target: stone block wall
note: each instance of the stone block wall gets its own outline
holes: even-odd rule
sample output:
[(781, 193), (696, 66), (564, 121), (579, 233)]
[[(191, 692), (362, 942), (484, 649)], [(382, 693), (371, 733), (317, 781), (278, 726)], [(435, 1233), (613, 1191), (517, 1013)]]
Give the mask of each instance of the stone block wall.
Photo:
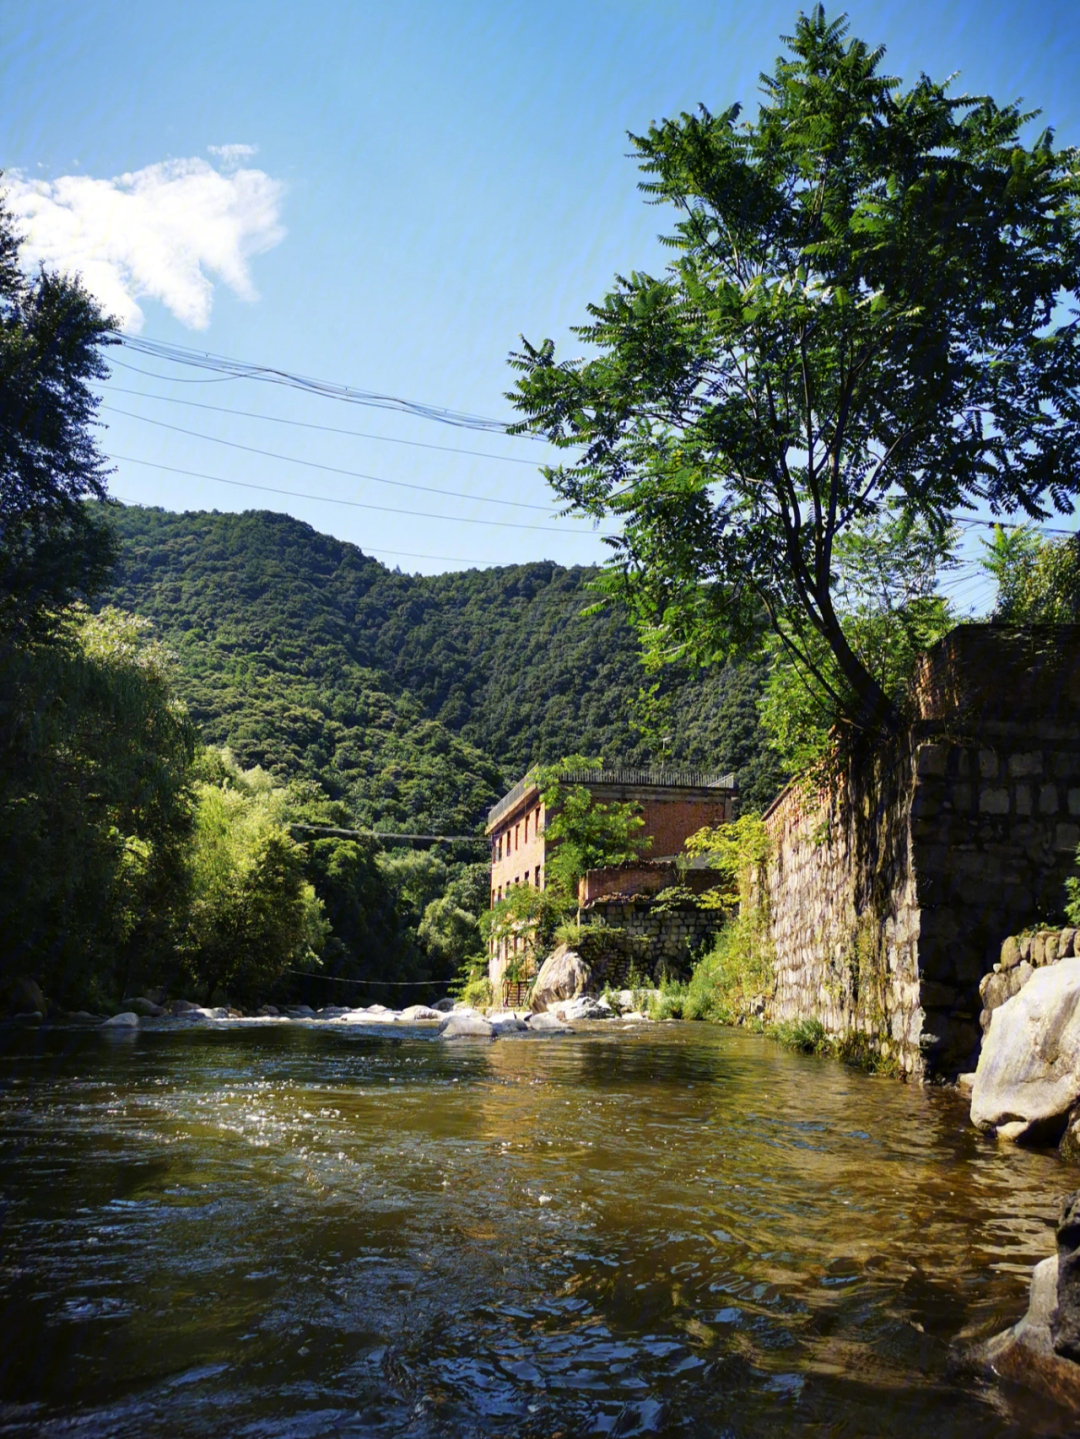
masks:
[[(680, 903), (657, 905), (647, 899), (617, 898), (597, 901), (586, 913), (585, 918), (590, 925), (605, 926), (624, 931), (637, 966), (654, 979), (665, 968), (669, 973), (686, 975), (700, 952), (712, 942), (722, 922), (722, 914), (716, 910), (701, 910), (690, 900)], [(616, 976), (609, 975), (606, 982), (614, 983)]]
[(776, 849), (765, 878), (777, 959), (774, 1018), (819, 1018), (833, 1034), (862, 1031), (912, 1075), (951, 1075), (974, 1066), (980, 1040), (980, 982), (998, 960), (1001, 936), (1060, 913), (1080, 834), (1080, 628), (1010, 631), (993, 626), (961, 626), (928, 655), (915, 687), (915, 720), (903, 740), (852, 763), (833, 797), (808, 799), (794, 790), (784, 795), (765, 816)]
[(1073, 926), (1058, 930), (1043, 930), (1036, 933), (1008, 937), (1002, 946), (1000, 959), (980, 982), (979, 991), (983, 1007), (980, 1016), (980, 1026), (984, 1035), (988, 1029), (992, 1012), (1021, 990), (1037, 969), (1080, 954), (1080, 931)]

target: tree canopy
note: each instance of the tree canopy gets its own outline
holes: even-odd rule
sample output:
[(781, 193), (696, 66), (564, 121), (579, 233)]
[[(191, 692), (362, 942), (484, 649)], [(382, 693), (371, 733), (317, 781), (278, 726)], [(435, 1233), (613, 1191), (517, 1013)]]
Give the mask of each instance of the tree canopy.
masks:
[(25, 276), (18, 261), (19, 238), (0, 191), (0, 626), (21, 629), (75, 597), (87, 598), (102, 582), (113, 556), (110, 532), (81, 501), (106, 496), (107, 467), (96, 445), (93, 425), (99, 403), (89, 385), (107, 374), (102, 355), (113, 325), (79, 281), (42, 270), (34, 277)]
[[(748, 645), (766, 624), (798, 665), (862, 731), (897, 722), (896, 700), (852, 645), (836, 605), (837, 549), (844, 534), (887, 511), (945, 534), (955, 513), (982, 503), (995, 514), (1069, 512), (1080, 481), (1080, 158), (1074, 149), (1056, 149), (1050, 129), (1026, 145), (1021, 134), (1035, 114), (984, 96), (959, 96), (923, 75), (910, 90), (880, 70), (884, 51), (848, 37), (846, 19), (829, 20), (820, 6), (799, 19), (788, 52), (763, 79), (757, 120), (744, 122), (739, 105), (682, 115), (632, 137), (649, 201), (677, 211), (666, 273), (623, 275), (575, 333), (591, 350), (586, 358), (558, 359), (553, 341), (524, 345), (510, 360), (522, 373), (510, 397), (528, 429), (575, 453), (547, 476), (573, 512), (621, 519), (605, 587), (630, 603), (653, 659), (714, 661)], [(843, 689), (816, 659), (821, 644), (832, 654)]]

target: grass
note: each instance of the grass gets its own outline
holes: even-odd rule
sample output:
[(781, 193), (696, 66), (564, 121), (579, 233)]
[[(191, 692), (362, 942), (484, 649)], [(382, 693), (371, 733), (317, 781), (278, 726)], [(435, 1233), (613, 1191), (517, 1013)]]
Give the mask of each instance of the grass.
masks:
[(831, 1058), (868, 1073), (893, 1078), (900, 1077), (900, 1068), (896, 1059), (883, 1054), (874, 1045), (869, 1035), (856, 1032), (840, 1036), (831, 1035), (817, 1019), (782, 1021), (766, 1030), (767, 1035), (786, 1048), (799, 1053), (818, 1055)]

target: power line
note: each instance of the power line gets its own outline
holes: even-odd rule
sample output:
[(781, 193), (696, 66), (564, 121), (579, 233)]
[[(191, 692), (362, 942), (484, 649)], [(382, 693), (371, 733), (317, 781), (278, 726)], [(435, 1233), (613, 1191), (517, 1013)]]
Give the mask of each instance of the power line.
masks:
[(129, 335), (115, 331), (116, 341), (130, 351), (163, 361), (211, 371), (229, 378), (248, 379), (277, 384), (356, 404), (400, 412), (456, 427), (492, 433), (507, 434), (508, 422), (374, 391), (323, 380), (274, 367), (198, 351), (182, 346)]
[(484, 502), (551, 513), (551, 506), (482, 496), (472, 492), (449, 491), (436, 487), (400, 481), (290, 456), (218, 437), (208, 435), (122, 409), (105, 403), (101, 408), (110, 413), (122, 415), (164, 429), (247, 453), (346, 477), (455, 498)]
[(293, 969), (287, 969), (282, 972), (307, 978), (318, 978), (331, 982), (355, 985), (376, 985), (388, 987), (429, 987), (437, 985), (448, 985), (454, 982), (454, 978), (446, 979), (434, 979), (423, 981), (393, 981), (378, 979), (350, 979), (329, 975), (321, 974), (316, 971), (301, 971)]
[[(560, 529), (557, 525), (531, 525), (519, 522), (492, 520), (415, 511), (371, 504), (352, 500), (301, 492), (227, 479), (221, 477), (114, 453), (112, 459), (187, 477), (278, 495), (375, 511), (452, 522), (553, 533)], [(582, 531), (570, 532), (563, 530), (562, 534), (573, 533), (580, 536)]]
[(490, 840), (484, 835), (465, 835), (425, 834), (386, 832), (373, 829), (360, 829), (322, 825), (300, 822), (290, 822), (289, 828), (312, 832), (329, 838), (351, 838), (355, 837), (376, 838), (399, 841), (411, 840), (429, 841), (466, 842), (481, 844), (490, 847)]
[[(182, 405), (233, 416), (256, 419), (261, 421), (338, 435), (372, 440), (491, 460), (501, 463), (515, 463), (537, 470), (536, 461), (517, 457), (496, 455), (462, 448), (356, 431), (348, 429), (208, 404), (175, 396), (153, 395), (146, 392), (109, 385), (106, 394), (123, 394), (155, 401)], [(186, 383), (215, 383), (212, 381), (182, 381)], [(156, 377), (168, 382), (170, 377)], [(123, 366), (129, 370), (135, 367)]]

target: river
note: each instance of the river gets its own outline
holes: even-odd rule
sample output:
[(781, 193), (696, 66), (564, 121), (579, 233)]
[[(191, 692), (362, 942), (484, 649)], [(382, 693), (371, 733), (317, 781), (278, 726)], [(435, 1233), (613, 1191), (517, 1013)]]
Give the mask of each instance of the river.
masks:
[(446, 1044), (416, 1030), (392, 1033), (287, 1024), (113, 1033), (7, 1032), (0, 1042), (0, 1201), (4, 1239), (0, 1275), (0, 1434), (24, 1436), (353, 1436), (804, 1435), (991, 1436), (1065, 1432), (1061, 1416), (1021, 1394), (948, 1373), (949, 1343), (1006, 1326), (1022, 1313), (1031, 1265), (1052, 1250), (1054, 1205), (1076, 1174), (1055, 1157), (1013, 1150), (976, 1135), (956, 1094), (875, 1079), (739, 1031), (675, 1023), (547, 1038)]

